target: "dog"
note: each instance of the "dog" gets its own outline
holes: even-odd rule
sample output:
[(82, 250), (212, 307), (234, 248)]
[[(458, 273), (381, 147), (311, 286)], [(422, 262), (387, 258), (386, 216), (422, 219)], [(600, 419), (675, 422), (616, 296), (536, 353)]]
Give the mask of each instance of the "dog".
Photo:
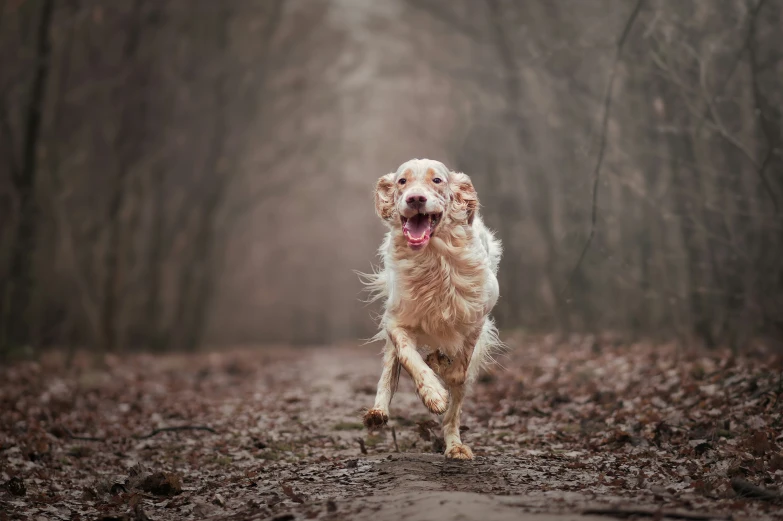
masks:
[(502, 251), (501, 244), (480, 218), (478, 196), (467, 174), (451, 171), (441, 162), (428, 159), (412, 159), (400, 165), (396, 172), (382, 176), (377, 182), (374, 195), (376, 213), (389, 229), (378, 252), (383, 264), (371, 274), (361, 274), (371, 294), (370, 301), (384, 300), (379, 332), (373, 339), (385, 342), (382, 374), (379, 381), (374, 406), (364, 414), (363, 421), (367, 429), (378, 429), (388, 422), (390, 404), (403, 367), (412, 378), (418, 395), (430, 412), (444, 415), (442, 424), (446, 458), (473, 460), (473, 451), (460, 440), (460, 411), (468, 386), (474, 381), (482, 367), (493, 361), (493, 354), (503, 348), (490, 313), (499, 298), (497, 274)]

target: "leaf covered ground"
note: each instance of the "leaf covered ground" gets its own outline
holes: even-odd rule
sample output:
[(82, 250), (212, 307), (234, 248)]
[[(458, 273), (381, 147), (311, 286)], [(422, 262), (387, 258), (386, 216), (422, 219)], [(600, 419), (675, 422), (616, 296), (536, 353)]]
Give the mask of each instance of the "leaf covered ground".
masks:
[(498, 368), (480, 378), (465, 406), (463, 438), (477, 454), (475, 462), (446, 462), (439, 453), (437, 418), (424, 411), (405, 375), (393, 402), (390, 426), (377, 433), (366, 433), (360, 424), (362, 409), (371, 406), (380, 366), (379, 347), (249, 348), (191, 355), (135, 355), (103, 358), (100, 363), (80, 354), (68, 365), (58, 353), (0, 368), (0, 519), (155, 519), (455, 519), (459, 518), (514, 519), (783, 519), (783, 358), (760, 347), (741, 355), (646, 343), (624, 345), (592, 337), (522, 336), (506, 340), (511, 349)]

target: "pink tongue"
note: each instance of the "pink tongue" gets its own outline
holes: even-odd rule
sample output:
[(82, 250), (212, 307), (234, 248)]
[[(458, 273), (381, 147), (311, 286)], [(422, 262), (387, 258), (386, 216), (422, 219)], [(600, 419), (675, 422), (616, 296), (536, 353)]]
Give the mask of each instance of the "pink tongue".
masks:
[(405, 226), (408, 231), (410, 236), (417, 239), (423, 237), (429, 228), (429, 217), (423, 214), (417, 214), (417, 215), (408, 219)]

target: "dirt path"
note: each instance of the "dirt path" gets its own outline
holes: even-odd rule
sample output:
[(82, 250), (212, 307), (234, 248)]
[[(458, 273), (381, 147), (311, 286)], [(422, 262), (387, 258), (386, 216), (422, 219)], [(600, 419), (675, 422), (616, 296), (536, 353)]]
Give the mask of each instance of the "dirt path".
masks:
[[(598, 347), (591, 341), (548, 345), (549, 339), (520, 341), (501, 371), (480, 381), (466, 407), (464, 438), (478, 456), (474, 462), (448, 461), (432, 451), (439, 430), (404, 378), (392, 405), (392, 429), (369, 435), (360, 427), (361, 410), (371, 405), (380, 364), (378, 348), (248, 349), (193, 356), (141, 356), (108, 360), (107, 367), (96, 369), (86, 361), (67, 371), (56, 358), (0, 369), (0, 483), (0, 519), (7, 519), (188, 519), (453, 519), (610, 520), (606, 515), (580, 515), (586, 511), (612, 510), (616, 517), (631, 511), (672, 513), (694, 519), (709, 513), (715, 518), (783, 519), (778, 498), (739, 497), (758, 485), (772, 495), (779, 493), (783, 471), (778, 360), (767, 355), (738, 359), (719, 354), (675, 358), (665, 346)], [(214, 430), (154, 431), (171, 426), (207, 427)]]

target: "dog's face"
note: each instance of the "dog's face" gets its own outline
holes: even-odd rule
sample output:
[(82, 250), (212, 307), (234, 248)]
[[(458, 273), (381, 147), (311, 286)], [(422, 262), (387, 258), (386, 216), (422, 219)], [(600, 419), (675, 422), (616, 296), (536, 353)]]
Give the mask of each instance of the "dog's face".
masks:
[(376, 186), (375, 197), (376, 213), (391, 226), (400, 229), (412, 250), (422, 250), (442, 227), (464, 224), (471, 224), (478, 204), (476, 193), (468, 176), (461, 173), (450, 172), (441, 162), (427, 159), (414, 159), (402, 164), (396, 171), (380, 178)]

